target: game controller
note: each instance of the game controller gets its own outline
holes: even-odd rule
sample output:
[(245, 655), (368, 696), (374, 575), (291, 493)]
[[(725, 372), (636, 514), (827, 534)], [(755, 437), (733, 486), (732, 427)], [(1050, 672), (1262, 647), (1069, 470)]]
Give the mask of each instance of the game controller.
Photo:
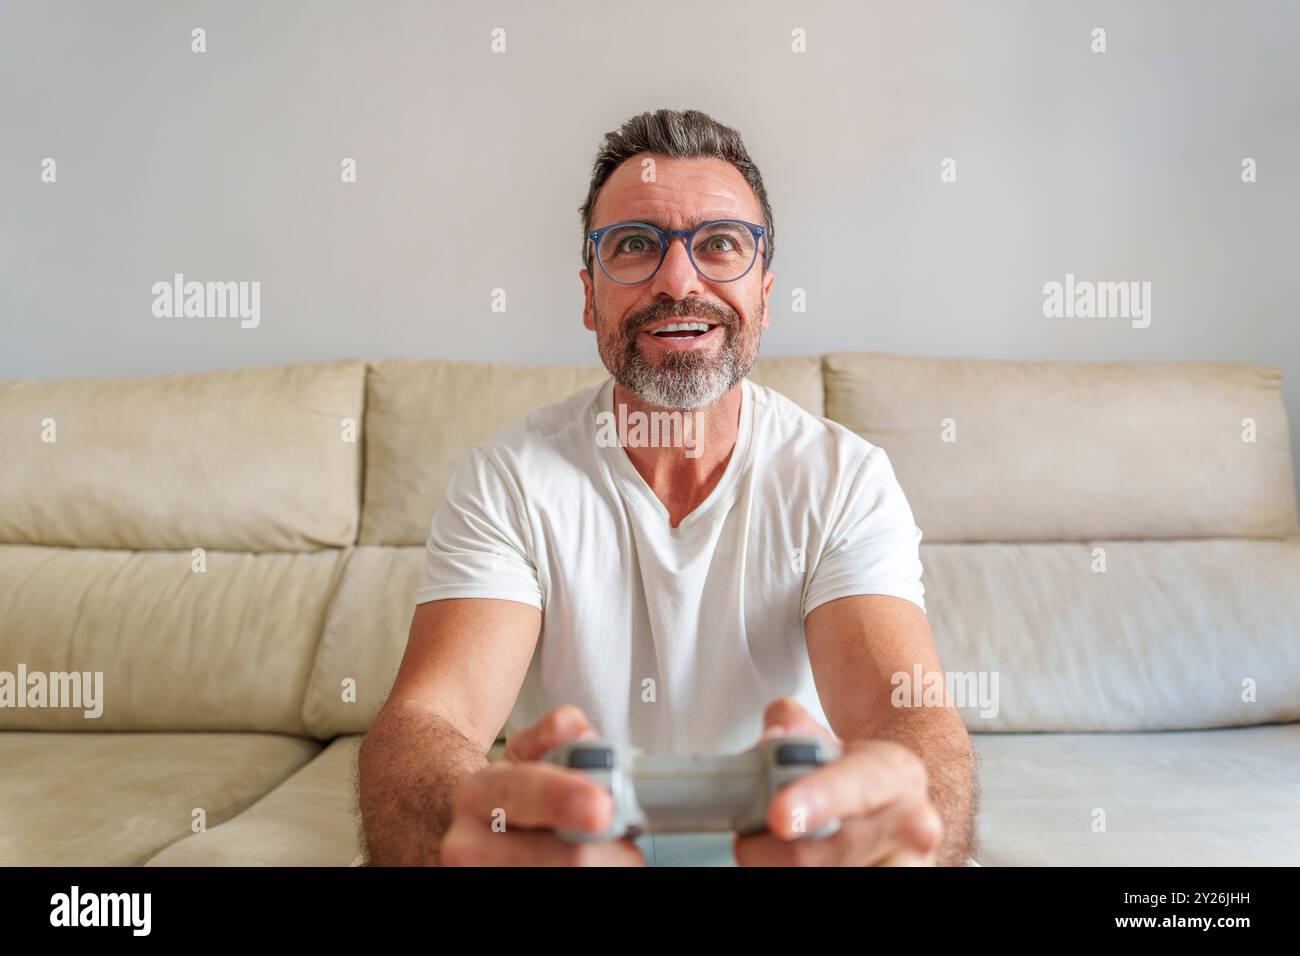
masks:
[[(556, 831), (567, 842), (600, 842), (652, 833), (735, 831), (745, 835), (766, 831), (768, 805), (779, 789), (841, 756), (839, 748), (824, 739), (812, 736), (788, 736), (769, 739), (742, 753), (730, 755), (651, 756), (636, 748), (618, 746), (606, 740), (589, 738), (567, 742), (544, 754), (543, 761), (580, 771), (609, 790), (614, 800), (611, 826), (604, 832)], [(839, 820), (832, 820), (802, 838), (822, 838), (838, 832)]]

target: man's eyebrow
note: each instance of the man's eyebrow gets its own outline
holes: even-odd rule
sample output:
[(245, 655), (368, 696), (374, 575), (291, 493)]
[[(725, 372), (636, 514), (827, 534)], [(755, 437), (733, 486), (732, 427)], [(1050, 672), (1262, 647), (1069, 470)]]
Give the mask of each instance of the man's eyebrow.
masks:
[(666, 232), (668, 228), (664, 220), (654, 217), (634, 217), (624, 220), (620, 220), (620, 222), (631, 223), (640, 223), (649, 225)]
[[(725, 221), (739, 221), (739, 217), (733, 216), (714, 216), (696, 219), (690, 222), (685, 228), (688, 230), (693, 229), (706, 222)], [(663, 220), (656, 217), (638, 217), (622, 221), (644, 223), (666, 232), (670, 230)]]

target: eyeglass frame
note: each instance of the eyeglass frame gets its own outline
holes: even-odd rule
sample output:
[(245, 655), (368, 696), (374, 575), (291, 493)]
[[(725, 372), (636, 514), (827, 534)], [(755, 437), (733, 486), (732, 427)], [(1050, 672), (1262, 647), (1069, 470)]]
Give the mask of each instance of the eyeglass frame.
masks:
[[(758, 258), (759, 240), (767, 236), (766, 227), (738, 219), (723, 218), (704, 221), (691, 230), (662, 230), (651, 224), (636, 220), (616, 222), (589, 232), (587, 238), (592, 244), (592, 252), (602, 271), (609, 279), (621, 285), (630, 286), (640, 285), (653, 279), (662, 266), (673, 238), (683, 238), (689, 261), (698, 274), (708, 282), (722, 284), (738, 281), (748, 275)], [(750, 263), (740, 275), (728, 280), (714, 280), (705, 275), (694, 259), (692, 248), (693, 238), (699, 231), (719, 223), (733, 223), (747, 227), (755, 239), (754, 253)], [(655, 233), (659, 240), (661, 251), (659, 262), (646, 278), (635, 282), (624, 282), (613, 277), (604, 265), (600, 252), (600, 239), (612, 229), (626, 226), (641, 226)], [(586, 264), (590, 270), (590, 256)]]

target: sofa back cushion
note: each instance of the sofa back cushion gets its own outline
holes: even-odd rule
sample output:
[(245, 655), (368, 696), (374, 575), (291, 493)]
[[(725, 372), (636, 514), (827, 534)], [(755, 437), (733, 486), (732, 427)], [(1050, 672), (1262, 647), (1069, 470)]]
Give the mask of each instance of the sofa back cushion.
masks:
[[(328, 548), (308, 553), (252, 553), (78, 549), (0, 544), (0, 708), (0, 730), (121, 731), (248, 731), (303, 734), (302, 704), (330, 598), (336, 588), (347, 551)], [(86, 699), (88, 689), (96, 706), (67, 706), (71, 693)], [(48, 689), (63, 681), (57, 697)]]
[[(961, 710), (970, 731), (1064, 732), (1174, 730), (1300, 721), (1300, 537), (1286, 540), (1093, 541), (1085, 543), (946, 544), (921, 546), (928, 614), (944, 666), (956, 687), (975, 689)], [(995, 706), (981, 705), (979, 687), (998, 692), (987, 697)]]
[(360, 494), (360, 437), (365, 365), (357, 360), (125, 379), (0, 382), (0, 445), (6, 452), (0, 476), (0, 542), (88, 548), (259, 551), (293, 551), (352, 544), (356, 537)]
[[(360, 543), (375, 545), (423, 545), (448, 479), (473, 446), (537, 410), (604, 380), (609, 374), (602, 366), (531, 366), (431, 360), (393, 360), (374, 363), (369, 370), (366, 407), (366, 474)], [(749, 376), (756, 383), (773, 388), (814, 413), (823, 415), (823, 390), (820, 363), (816, 358), (761, 359)]]
[(303, 705), (303, 722), (311, 736), (323, 739), (365, 732), (388, 696), (404, 654), (415, 605), (415, 593), (420, 584), (424, 565), (424, 547), (361, 546), (352, 550), (328, 612)]
[(928, 542), (1025, 541), (1076, 541), (1101, 538), (1283, 537), (1296, 532), (1296, 493), (1279, 369), (1227, 364), (1084, 364), (943, 359), (863, 353), (825, 357), (826, 415), (885, 448)]
[[(1078, 543), (968, 544), (921, 545), (929, 620), (963, 718), (971, 732), (1049, 732), (1177, 730), (1300, 720), (1300, 537), (1287, 540), (1113, 541)], [(422, 547), (362, 547), (353, 550), (329, 611), (305, 700), (303, 722), (312, 735), (323, 739), (365, 731), (386, 698), (403, 655), (423, 565)]]

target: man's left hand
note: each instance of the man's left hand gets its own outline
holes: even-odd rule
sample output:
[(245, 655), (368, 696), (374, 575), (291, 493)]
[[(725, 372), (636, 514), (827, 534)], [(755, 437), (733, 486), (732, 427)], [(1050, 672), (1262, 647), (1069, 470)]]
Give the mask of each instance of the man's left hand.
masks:
[[(762, 741), (775, 736), (798, 735), (821, 736), (842, 749), (841, 759), (821, 767), (781, 789), (771, 800), (768, 812), (769, 832), (735, 838), (734, 855), (740, 866), (890, 866), (935, 865), (943, 821), (928, 795), (926, 768), (920, 758), (908, 748), (890, 741), (868, 739), (842, 742), (792, 699), (783, 697), (766, 708)], [(841, 820), (836, 834), (817, 840), (806, 836), (834, 818)]]

